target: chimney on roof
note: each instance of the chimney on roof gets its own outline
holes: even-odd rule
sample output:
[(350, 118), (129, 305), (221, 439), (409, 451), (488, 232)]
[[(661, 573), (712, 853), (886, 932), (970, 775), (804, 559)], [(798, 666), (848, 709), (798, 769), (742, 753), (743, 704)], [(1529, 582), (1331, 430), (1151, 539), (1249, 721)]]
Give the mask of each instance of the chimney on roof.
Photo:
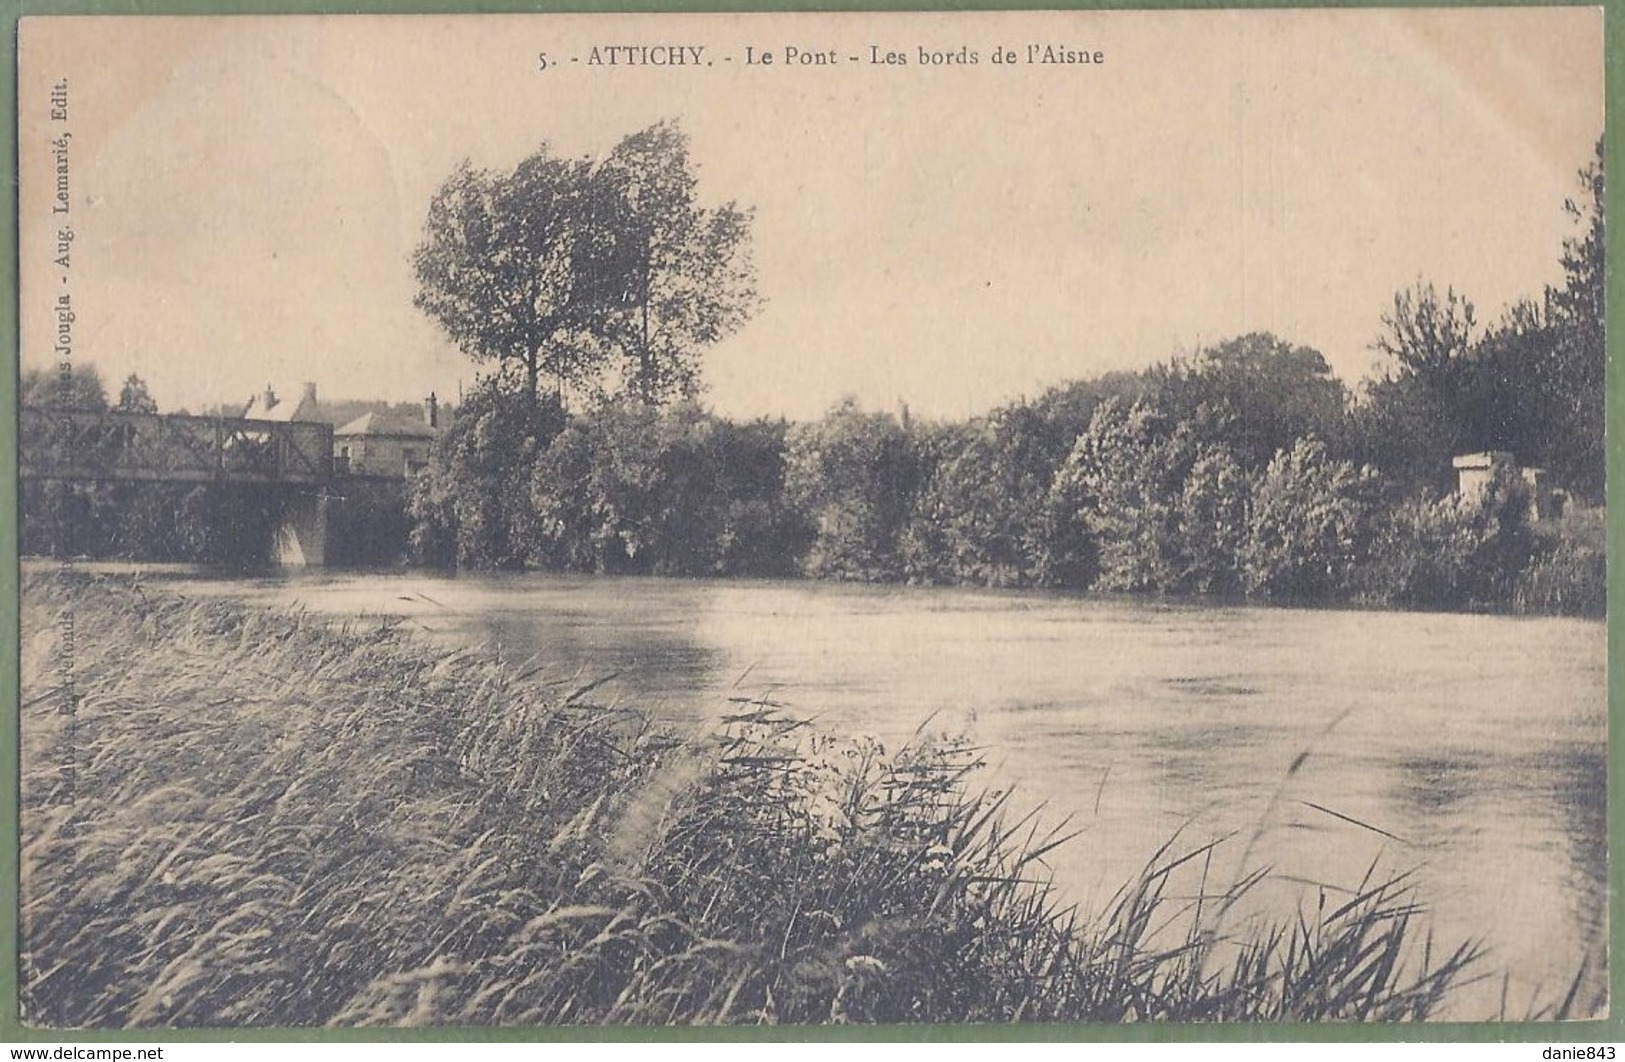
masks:
[(262, 411), (268, 411), (275, 407), (279, 401), (272, 388), (271, 384), (268, 383), (261, 398)]
[(424, 402), (424, 411), (425, 423), (431, 428), (438, 428), (438, 404), (436, 396), (432, 391)]
[(303, 385), (302, 403), (307, 403), (314, 407), (317, 403), (317, 387), (316, 383), (307, 381)]

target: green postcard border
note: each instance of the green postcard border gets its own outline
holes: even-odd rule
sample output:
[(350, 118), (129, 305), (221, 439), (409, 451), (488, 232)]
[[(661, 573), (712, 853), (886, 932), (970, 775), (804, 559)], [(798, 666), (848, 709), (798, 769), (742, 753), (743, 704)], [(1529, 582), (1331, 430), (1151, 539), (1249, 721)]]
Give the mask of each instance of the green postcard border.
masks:
[[(28, 1029), (20, 1023), (18, 995), (18, 718), (19, 684), (16, 419), (17, 366), (0, 377), (0, 608), (0, 701), (0, 1043), (413, 1042), (976, 1042), (1245, 1043), (1264, 1042), (1625, 1043), (1625, 877), (1622, 873), (1625, 743), (1615, 740), (1625, 706), (1625, 682), (1613, 666), (1609, 675), (1608, 833), (1610, 855), (1610, 1018), (1577, 1022), (1355, 1025), (1261, 1024), (1255, 1025), (1083, 1024), (697, 1028), (587, 1027), (382, 1029), (243, 1028), (67, 1031)], [(949, 11), (1046, 9), (1107, 10), (1546, 6), (1588, 6), (1545, 0), (1512, 4), (1465, 0), (1341, 0), (1119, 0), (821, 0), (682, 0), (673, 4), (646, 0), (357, 0), (0, 0), (7, 36), (0, 90), (0, 132), (12, 149), (6, 175), (8, 192), (0, 220), (0, 326), (18, 346), (17, 85), (17, 19), (33, 15), (369, 14), (494, 13)], [(1617, 499), (1625, 485), (1625, 370), (1619, 365), (1619, 337), (1625, 334), (1625, 270), (1616, 268), (1625, 254), (1625, 225), (1609, 225), (1607, 232), (1608, 437), (1608, 492)], [(1606, 115), (1625, 107), (1625, 0), (1602, 0), (1604, 12)], [(1625, 142), (1605, 119), (1605, 171), (1625, 174)], [(1609, 513), (1609, 558), (1619, 558), (1625, 548), (1625, 505)], [(1607, 186), (1607, 217), (1625, 220), (1625, 180), (1614, 179)], [(1617, 618), (1625, 604), (1625, 588), (1611, 562), (1607, 611)], [(1625, 659), (1625, 633), (1610, 623), (1607, 641), (1609, 662)]]

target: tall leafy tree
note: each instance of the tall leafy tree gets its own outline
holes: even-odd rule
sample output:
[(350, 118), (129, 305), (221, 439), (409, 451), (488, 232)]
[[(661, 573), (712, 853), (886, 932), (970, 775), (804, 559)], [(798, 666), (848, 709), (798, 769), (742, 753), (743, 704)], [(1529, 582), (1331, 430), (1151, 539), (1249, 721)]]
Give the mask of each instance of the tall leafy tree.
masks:
[(1604, 489), (1606, 459), (1604, 444), (1606, 378), (1605, 305), (1605, 184), (1601, 140), (1597, 141), (1595, 159), (1578, 175), (1583, 192), (1581, 198), (1568, 200), (1564, 207), (1579, 229), (1578, 234), (1565, 241), (1562, 262), (1566, 279), (1562, 287), (1547, 293), (1555, 339), (1542, 388), (1550, 396), (1559, 429), (1566, 437), (1566, 447), (1554, 447), (1553, 462), (1569, 485), (1600, 499)]
[(1451, 455), (1482, 446), (1474, 433), (1476, 310), (1471, 302), (1448, 287), (1442, 296), (1431, 282), (1421, 282), (1394, 295), (1392, 310), (1382, 316), (1382, 329), (1372, 347), (1392, 360), (1386, 375), (1367, 384), (1365, 400), (1354, 416), (1358, 456), (1377, 465), (1408, 486), (1438, 489), (1448, 481)]
[(144, 380), (136, 374), (132, 373), (126, 379), (121, 387), (116, 406), (117, 410), (126, 412), (153, 413), (158, 412), (158, 405), (152, 397)]
[(1605, 351), (1604, 320), (1604, 180), (1600, 144), (1596, 158), (1579, 174), (1583, 195), (1564, 204), (1578, 231), (1563, 243), (1563, 285), (1545, 290), (1544, 300), (1524, 299), (1510, 306), (1497, 323), (1479, 332), (1472, 304), (1449, 289), (1442, 295), (1429, 283), (1398, 293), (1375, 346), (1394, 360), (1388, 375), (1370, 384), (1354, 419), (1361, 455), (1405, 485), (1438, 488), (1449, 482), (1449, 456), (1465, 450), (1510, 450), (1521, 464), (1550, 467), (1564, 485), (1581, 495), (1601, 499), (1604, 485)]
[(1547, 383), (1550, 358), (1559, 338), (1545, 306), (1527, 298), (1514, 304), (1475, 344), (1473, 370), (1467, 385), (1463, 422), (1468, 448), (1509, 451), (1525, 464), (1550, 465), (1562, 441), (1553, 438), (1549, 427), (1561, 419)]
[(557, 158), (546, 144), (509, 173), (460, 166), (433, 197), (414, 264), (420, 288), (415, 301), (472, 359), (522, 366), (526, 389), (534, 396), (547, 376), (558, 392), (602, 393), (614, 384), (646, 400), (662, 400), (696, 391), (700, 350), (738, 328), (755, 306), (754, 272), (749, 253), (750, 214), (731, 204), (709, 210), (698, 203), (686, 137), (675, 124), (663, 122), (626, 138), (601, 160)]
[(23, 406), (65, 409), (102, 411), (108, 408), (106, 392), (99, 372), (93, 364), (77, 364), (66, 370), (27, 369), (20, 375), (19, 404)]
[(1464, 373), (1473, 343), (1477, 312), (1470, 301), (1449, 288), (1442, 297), (1430, 281), (1396, 293), (1391, 311), (1382, 316), (1383, 331), (1374, 344), (1377, 350), (1395, 359), (1403, 372), (1419, 378), (1431, 389), (1445, 394), (1456, 387)]
[(1251, 333), (1205, 348), (1193, 359), (1147, 370), (1148, 397), (1174, 416), (1188, 420), (1196, 418), (1201, 407), (1227, 415), (1220, 420), (1210, 419), (1209, 427), (1219, 434), (1205, 441), (1229, 444), (1249, 467), (1264, 467), (1279, 450), (1291, 447), (1298, 439), (1314, 435), (1330, 445), (1343, 435), (1348, 394), (1321, 353), (1265, 333)]
[(620, 372), (630, 393), (650, 401), (694, 394), (698, 382), (698, 351), (738, 329), (757, 305), (749, 242), (751, 214), (731, 202), (709, 209), (698, 204), (687, 139), (675, 123), (665, 121), (624, 139), (594, 173), (594, 201), (603, 208), (596, 220), (603, 226), (597, 246), (606, 253), (599, 276), (603, 298), (592, 331), (618, 358)]
[(1562, 319), (1582, 323), (1600, 338), (1603, 326), (1605, 307), (1605, 244), (1604, 240), (1605, 182), (1603, 163), (1603, 145), (1601, 139), (1596, 143), (1594, 159), (1578, 174), (1583, 193), (1580, 199), (1570, 199), (1565, 202), (1565, 210), (1581, 231), (1565, 241), (1562, 262), (1565, 273), (1565, 285), (1552, 293), (1554, 314)]
[(423, 240), (412, 258), (419, 283), (415, 304), (437, 321), (463, 352), (475, 360), (522, 367), (527, 394), (535, 396), (544, 373), (560, 388), (582, 383), (591, 373), (571, 335), (585, 327), (592, 314), (593, 286), (582, 279), (593, 275), (592, 209), (588, 191), (589, 163), (556, 158), (546, 144), (509, 173), (473, 169), (466, 161), (448, 178), (431, 201)]
[(922, 431), (922, 481), (902, 544), (907, 577), (926, 583), (968, 583), (997, 586), (1026, 586), (1038, 581), (1037, 565), (1044, 545), (1044, 501), (1064, 450), (1057, 445), (1050, 425), (1034, 406), (1019, 402), (963, 425), (945, 425)]
[(1190, 419), (1174, 419), (1142, 400), (1130, 406), (1114, 398), (1101, 405), (1056, 476), (1051, 495), (1064, 521), (1072, 524), (1074, 545), (1087, 542), (1080, 555), (1096, 567), (1088, 581), (1101, 589), (1130, 592), (1228, 588), (1230, 580), (1213, 554), (1238, 540), (1246, 502), (1246, 478), (1230, 451), (1202, 440), (1217, 436), (1215, 411), (1206, 406)]

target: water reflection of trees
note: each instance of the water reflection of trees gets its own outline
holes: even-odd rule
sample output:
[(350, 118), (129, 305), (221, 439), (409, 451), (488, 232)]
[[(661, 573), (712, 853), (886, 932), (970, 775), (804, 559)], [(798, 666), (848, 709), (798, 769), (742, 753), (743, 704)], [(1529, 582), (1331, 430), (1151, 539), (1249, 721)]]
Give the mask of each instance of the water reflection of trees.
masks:
[[(1527, 844), (1534, 836), (1560, 840), (1567, 847), (1568, 873), (1564, 875), (1576, 894), (1590, 904), (1606, 880), (1606, 765), (1603, 745), (1562, 740), (1538, 751), (1500, 759), (1475, 751), (1447, 750), (1404, 758), (1397, 763), (1397, 774), (1386, 795), (1401, 813), (1410, 836), (1432, 849), (1459, 845), (1464, 833), (1477, 833), (1487, 829), (1523, 832)], [(1595, 921), (1594, 910), (1585, 919)]]
[(1574, 743), (1555, 745), (1545, 763), (1531, 773), (1548, 782), (1550, 799), (1563, 826), (1560, 832), (1568, 850), (1572, 902), (1579, 923), (1601, 934), (1607, 893), (1607, 766), (1603, 745)]
[[(1525, 895), (1521, 917), (1529, 921), (1523, 947), (1536, 947), (1536, 966), (1513, 972), (1539, 1000), (1550, 1004), (1553, 977), (1564, 982), (1554, 990), (1560, 997), (1585, 965), (1576, 1005), (1583, 1014), (1606, 988), (1606, 905), (1607, 901), (1606, 752), (1602, 742), (1560, 740), (1528, 752), (1499, 756), (1477, 750), (1444, 750), (1399, 760), (1385, 793), (1402, 822), (1401, 832), (1420, 846), (1451, 863), (1464, 858), (1474, 877), (1490, 883), (1499, 875), (1516, 875), (1516, 891)], [(1434, 903), (1471, 910), (1480, 904), (1473, 897), (1437, 897)]]

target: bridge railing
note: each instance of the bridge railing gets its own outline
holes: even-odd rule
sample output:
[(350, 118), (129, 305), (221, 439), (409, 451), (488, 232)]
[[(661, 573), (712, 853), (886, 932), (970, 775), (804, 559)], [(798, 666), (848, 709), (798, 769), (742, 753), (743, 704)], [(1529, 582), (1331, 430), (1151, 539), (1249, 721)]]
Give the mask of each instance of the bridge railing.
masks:
[(22, 407), (19, 411), (19, 470), (22, 478), (201, 482), (325, 483), (333, 474), (333, 428), (326, 424), (183, 415)]

